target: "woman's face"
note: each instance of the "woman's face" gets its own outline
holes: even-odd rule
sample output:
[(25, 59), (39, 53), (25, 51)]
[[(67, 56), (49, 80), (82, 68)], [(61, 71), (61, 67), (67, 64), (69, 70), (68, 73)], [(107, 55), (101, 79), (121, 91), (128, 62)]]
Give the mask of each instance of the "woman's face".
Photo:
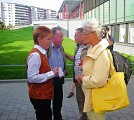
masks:
[(90, 32), (88, 31), (86, 30), (88, 29), (84, 29), (83, 32), (83, 39), (85, 40), (85, 44), (92, 44), (92, 42), (93, 42), (97, 35), (95, 31)]
[(49, 35), (43, 38), (40, 37), (38, 38), (39, 44), (41, 47), (47, 50), (49, 47), (51, 43), (51, 39), (52, 37), (53, 36)]

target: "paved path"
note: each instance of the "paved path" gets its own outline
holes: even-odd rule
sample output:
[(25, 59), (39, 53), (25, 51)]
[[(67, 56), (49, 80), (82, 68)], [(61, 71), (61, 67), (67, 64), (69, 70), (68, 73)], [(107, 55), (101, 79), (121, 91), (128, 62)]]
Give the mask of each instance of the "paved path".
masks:
[[(33, 107), (30, 102), (28, 97), (27, 90), (27, 83), (25, 82), (5, 82), (7, 83), (0, 82), (0, 120), (34, 120), (34, 117), (35, 115)], [(64, 99), (62, 111), (63, 119), (66, 120), (78, 120), (79, 116), (79, 114), (75, 96), (71, 98), (68, 98), (66, 97), (68, 93), (72, 83), (72, 81), (68, 80), (67, 79), (64, 85)], [(107, 120), (134, 120), (134, 77), (131, 77), (131, 79), (127, 87), (128, 87), (128, 89), (130, 100), (130, 106), (121, 110), (116, 111), (108, 113), (107, 116)]]

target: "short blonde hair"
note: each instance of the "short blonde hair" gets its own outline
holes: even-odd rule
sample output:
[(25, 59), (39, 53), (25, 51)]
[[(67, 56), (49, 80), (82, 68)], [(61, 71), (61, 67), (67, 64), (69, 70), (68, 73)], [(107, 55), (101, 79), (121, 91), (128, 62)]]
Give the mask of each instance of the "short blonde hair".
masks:
[(97, 34), (97, 36), (101, 36), (102, 32), (102, 27), (99, 21), (94, 18), (92, 19), (91, 19), (88, 21), (84, 21), (82, 25), (82, 27), (88, 31), (89, 32), (94, 32), (94, 30)]

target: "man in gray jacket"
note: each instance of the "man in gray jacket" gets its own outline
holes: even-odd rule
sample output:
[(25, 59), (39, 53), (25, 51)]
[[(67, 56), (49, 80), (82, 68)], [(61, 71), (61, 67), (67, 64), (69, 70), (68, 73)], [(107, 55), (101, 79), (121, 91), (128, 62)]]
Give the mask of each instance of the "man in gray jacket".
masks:
[[(73, 61), (73, 66), (74, 64), (73, 69), (74, 73), (73, 80), (74, 84), (75, 82), (76, 88), (76, 97), (78, 105), (80, 116), (80, 120), (87, 120), (87, 116), (86, 113), (83, 113), (84, 100), (85, 98), (84, 99), (84, 94), (82, 90), (81, 86), (76, 79), (76, 78), (81, 71), (80, 66), (79, 66), (82, 59), (82, 58), (86, 52), (88, 48), (88, 46), (84, 44), (84, 40), (82, 36), (83, 30), (83, 28), (77, 28), (75, 34), (74, 39), (75, 37), (75, 42), (77, 43), (77, 47), (76, 47), (74, 56), (70, 55), (66, 53), (66, 57), (70, 60)], [(71, 94), (70, 92), (69, 94)]]

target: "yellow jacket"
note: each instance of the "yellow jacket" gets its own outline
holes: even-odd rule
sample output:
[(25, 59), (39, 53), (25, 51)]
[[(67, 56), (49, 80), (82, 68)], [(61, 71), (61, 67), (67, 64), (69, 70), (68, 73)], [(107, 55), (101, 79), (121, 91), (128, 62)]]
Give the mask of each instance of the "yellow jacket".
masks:
[(109, 45), (108, 41), (106, 39), (102, 39), (98, 44), (93, 47), (91, 47), (87, 50), (87, 54), (86, 55), (83, 59), (83, 66), (82, 64), (83, 74), (84, 76), (82, 80), (82, 87), (85, 97), (84, 110), (82, 111), (87, 112), (88, 112), (92, 110), (93, 108), (92, 101), (92, 97), (91, 92), (93, 88), (96, 88), (104, 86), (107, 82), (108, 77), (109, 75), (110, 63), (107, 53), (106, 49)]

